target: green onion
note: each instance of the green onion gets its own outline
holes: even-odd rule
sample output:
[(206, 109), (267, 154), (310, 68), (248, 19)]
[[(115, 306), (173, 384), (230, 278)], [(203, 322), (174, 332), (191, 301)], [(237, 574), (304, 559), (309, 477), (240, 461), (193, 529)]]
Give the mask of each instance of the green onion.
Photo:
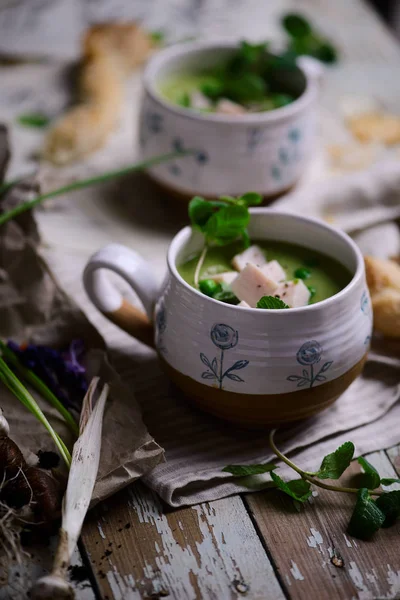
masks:
[(0, 340), (0, 349), (6, 361), (14, 366), (20, 372), (21, 376), (35, 388), (41, 395), (41, 396), (57, 409), (77, 438), (79, 434), (79, 429), (77, 424), (71, 414), (42, 380), (31, 370), (23, 366), (13, 351), (9, 348)]
[(71, 456), (69, 451), (60, 437), (51, 425), (35, 400), (30, 393), (19, 380), (13, 372), (7, 365), (4, 360), (0, 357), (0, 379), (25, 407), (42, 423), (49, 433), (58, 449), (68, 468), (70, 468), (71, 462)]
[(39, 204), (49, 198), (59, 196), (69, 192), (91, 186), (91, 185), (119, 178), (133, 172), (142, 171), (150, 167), (184, 156), (195, 154), (197, 150), (184, 150), (156, 156), (147, 160), (142, 161), (128, 167), (119, 170), (111, 171), (95, 177), (77, 181), (37, 197), (32, 200), (25, 202), (0, 215), (0, 225), (5, 223)]

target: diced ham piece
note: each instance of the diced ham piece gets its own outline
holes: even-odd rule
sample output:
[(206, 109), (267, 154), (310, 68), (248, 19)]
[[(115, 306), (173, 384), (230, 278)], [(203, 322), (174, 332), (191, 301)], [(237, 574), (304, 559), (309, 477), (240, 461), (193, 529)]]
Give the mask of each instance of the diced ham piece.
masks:
[(250, 308), (249, 304), (246, 303), (248, 302), (242, 301), (238, 304), (238, 306), (243, 307)]
[(209, 99), (199, 91), (195, 91), (191, 94), (190, 99), (190, 106), (193, 108), (200, 110), (207, 110), (212, 108), (212, 105)]
[(286, 273), (277, 260), (272, 260), (265, 265), (261, 267), (261, 270), (271, 279), (277, 282), (285, 281), (286, 277)]
[(243, 252), (234, 256), (232, 263), (233, 267), (239, 271), (241, 271), (245, 268), (247, 264), (253, 264), (259, 267), (261, 267), (266, 264), (266, 260), (265, 255), (261, 248), (256, 245), (252, 245), (247, 249)]
[(228, 285), (230, 285), (233, 281), (238, 275), (237, 271), (231, 271), (229, 272), (224, 272), (220, 273), (207, 277), (207, 279), (210, 279), (218, 283), (224, 283)]
[(245, 113), (248, 111), (244, 107), (228, 99), (222, 98), (217, 103), (215, 108), (215, 112), (217, 113), (229, 115), (240, 115)]
[(308, 304), (310, 297), (310, 292), (307, 287), (301, 279), (297, 280), (280, 283), (277, 289), (274, 294), (278, 296), (284, 302), (290, 307), (293, 308), (304, 306)]
[(277, 292), (278, 284), (264, 274), (262, 270), (250, 262), (240, 273), (232, 283), (231, 288), (234, 293), (240, 300), (248, 303), (250, 307), (256, 308), (258, 301), (264, 296), (274, 296)]

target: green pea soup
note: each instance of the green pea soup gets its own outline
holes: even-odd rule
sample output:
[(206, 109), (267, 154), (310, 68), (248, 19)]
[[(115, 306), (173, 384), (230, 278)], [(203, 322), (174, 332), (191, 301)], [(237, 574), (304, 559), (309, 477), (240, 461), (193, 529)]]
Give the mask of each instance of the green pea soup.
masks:
[[(322, 253), (289, 243), (272, 241), (252, 241), (252, 243), (258, 245), (265, 253), (267, 261), (277, 260), (285, 271), (287, 281), (302, 278), (304, 282), (314, 292), (308, 304), (315, 304), (336, 294), (349, 284), (352, 278), (351, 273), (336, 260)], [(243, 242), (237, 242), (223, 247), (209, 247), (200, 275), (200, 280), (219, 273), (233, 270), (231, 262), (234, 256), (243, 251)], [(181, 265), (177, 265), (178, 270), (183, 279), (194, 288), (194, 275), (199, 256), (191, 257)]]

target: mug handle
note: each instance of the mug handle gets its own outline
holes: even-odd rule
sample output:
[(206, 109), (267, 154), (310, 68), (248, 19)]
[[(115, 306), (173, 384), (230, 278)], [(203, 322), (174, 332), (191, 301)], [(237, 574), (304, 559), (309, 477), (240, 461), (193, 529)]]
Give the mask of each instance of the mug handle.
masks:
[[(152, 322), (154, 306), (158, 291), (158, 286), (151, 272), (149, 264), (138, 254), (132, 250), (120, 244), (110, 244), (101, 249), (90, 258), (84, 270), (83, 277), (83, 284), (89, 298), (99, 311), (115, 324), (135, 338), (149, 346), (154, 347), (154, 334)], [(113, 271), (122, 277), (133, 289), (143, 304), (145, 313), (128, 302), (108, 279), (105, 270)]]

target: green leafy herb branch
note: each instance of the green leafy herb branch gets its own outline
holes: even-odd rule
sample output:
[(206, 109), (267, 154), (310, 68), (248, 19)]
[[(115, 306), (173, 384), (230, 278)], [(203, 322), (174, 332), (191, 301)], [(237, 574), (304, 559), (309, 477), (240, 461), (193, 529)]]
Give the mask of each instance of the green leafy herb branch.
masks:
[(400, 490), (386, 492), (378, 488), (382, 485), (386, 486), (395, 483), (400, 483), (400, 479), (382, 478), (374, 467), (363, 457), (357, 459), (363, 470), (360, 488), (328, 484), (324, 480), (338, 480), (349, 466), (353, 458), (355, 449), (353, 442), (345, 442), (337, 450), (323, 458), (320, 468), (314, 472), (305, 471), (284, 455), (277, 447), (275, 443), (275, 429), (270, 434), (269, 439), (270, 447), (279, 459), (300, 475), (300, 479), (285, 481), (275, 473), (278, 466), (272, 463), (249, 465), (229, 465), (222, 470), (228, 472), (237, 477), (245, 477), (270, 472), (272, 481), (279, 490), (293, 499), (297, 507), (305, 503), (312, 494), (312, 485), (334, 492), (356, 494), (356, 501), (351, 519), (348, 526), (348, 533), (354, 537), (364, 540), (370, 539), (375, 532), (382, 527), (388, 527), (394, 524), (400, 516)]

